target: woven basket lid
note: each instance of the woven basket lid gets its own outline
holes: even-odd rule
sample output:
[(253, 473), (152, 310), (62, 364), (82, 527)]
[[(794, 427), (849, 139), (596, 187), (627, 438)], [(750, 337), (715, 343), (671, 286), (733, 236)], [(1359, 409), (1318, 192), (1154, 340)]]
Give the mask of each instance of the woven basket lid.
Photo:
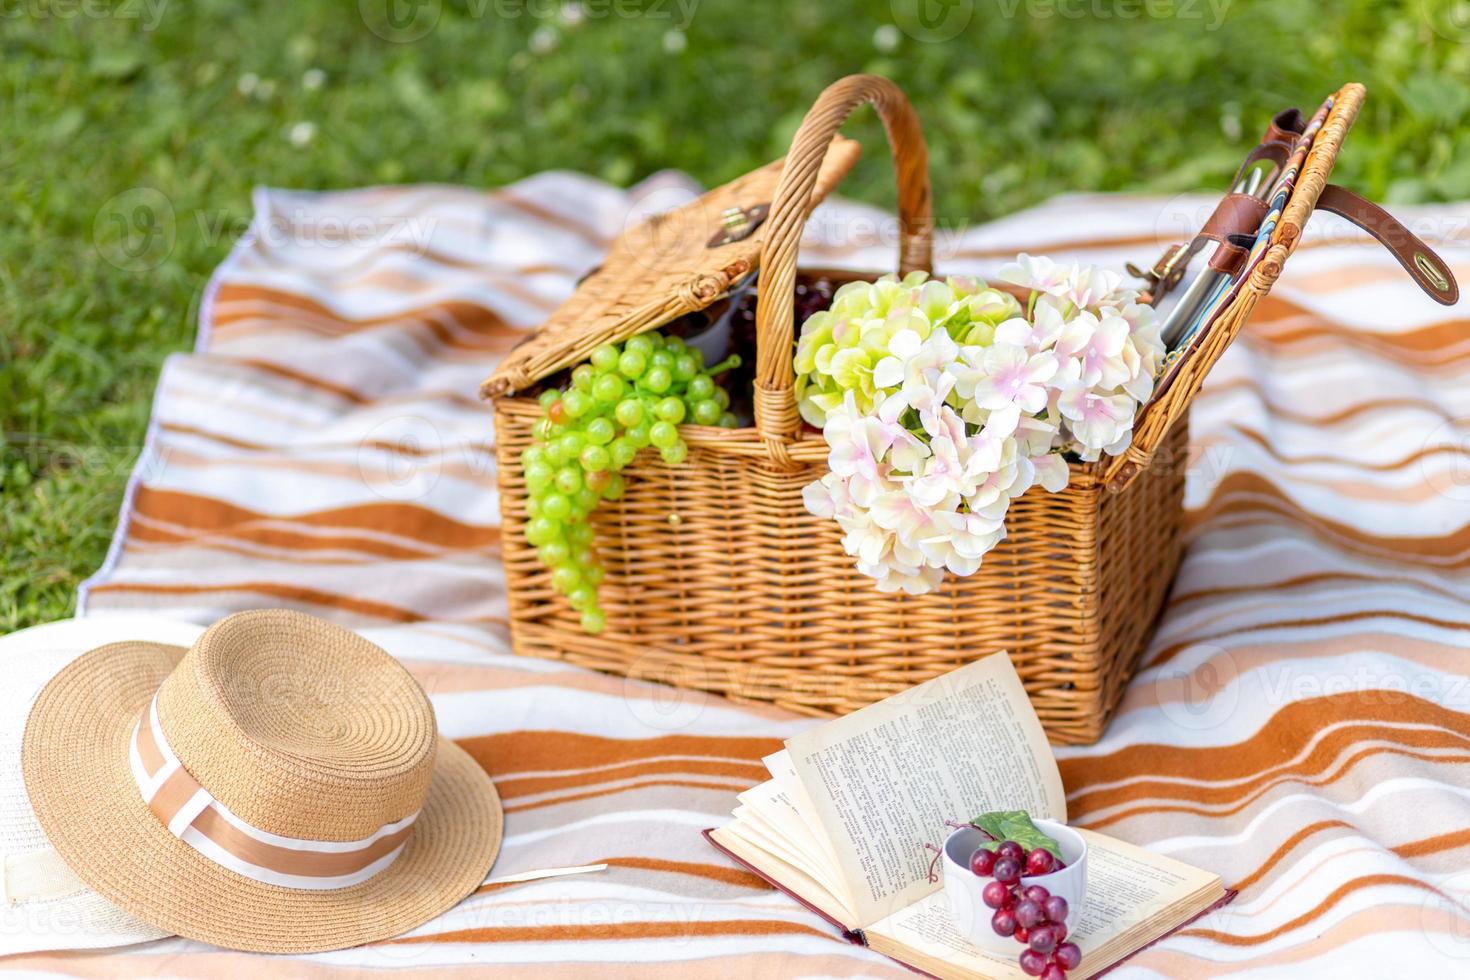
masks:
[[(520, 391), (550, 374), (584, 360), (598, 344), (617, 342), (708, 306), (757, 266), (765, 229), (759, 222), (772, 199), (782, 172), (784, 157), (742, 176), (677, 209), (654, 216), (625, 232), (614, 242), (604, 262), (535, 333), (506, 356), (481, 390), (483, 397), (498, 397)], [(813, 194), (812, 206), (824, 199), (856, 163), (860, 150), (856, 142), (837, 135), (824, 159)], [(741, 219), (752, 219), (742, 230)]]

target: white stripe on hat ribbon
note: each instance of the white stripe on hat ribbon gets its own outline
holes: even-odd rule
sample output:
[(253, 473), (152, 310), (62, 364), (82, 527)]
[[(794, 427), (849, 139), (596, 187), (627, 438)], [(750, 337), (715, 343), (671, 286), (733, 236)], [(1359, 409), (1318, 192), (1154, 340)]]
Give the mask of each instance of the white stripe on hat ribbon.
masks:
[(348, 842), (308, 840), (281, 836), (250, 825), (213, 796), (194, 779), (169, 746), (159, 721), (155, 695), (135, 725), (129, 751), (129, 764), (143, 800), (168, 831), (218, 865), (255, 881), (286, 887), (315, 890), (343, 889), (371, 878), (393, 863), (405, 846), (417, 812), (382, 827), (368, 837)]

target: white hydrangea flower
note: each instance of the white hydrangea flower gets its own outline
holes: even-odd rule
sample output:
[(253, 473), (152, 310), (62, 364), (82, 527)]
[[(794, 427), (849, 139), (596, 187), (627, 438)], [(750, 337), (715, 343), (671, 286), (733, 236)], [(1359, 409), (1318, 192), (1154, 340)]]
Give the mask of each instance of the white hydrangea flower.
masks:
[(929, 280), (921, 274), (842, 286), (828, 312), (816, 314), (804, 325), (796, 353), (797, 387), (803, 419), (821, 426), (829, 448), (829, 473), (803, 490), (808, 511), (839, 523), (845, 551), (882, 591), (924, 594), (940, 586), (946, 574), (972, 575), (1005, 534), (1010, 503), (1036, 485), (1055, 493), (1069, 485), (1068, 452), (1087, 462), (1127, 450), (1137, 407), (1150, 396), (1164, 353), (1154, 312), (1114, 272), (1022, 255), (1001, 275), (1033, 291), (1027, 305), (974, 279)]

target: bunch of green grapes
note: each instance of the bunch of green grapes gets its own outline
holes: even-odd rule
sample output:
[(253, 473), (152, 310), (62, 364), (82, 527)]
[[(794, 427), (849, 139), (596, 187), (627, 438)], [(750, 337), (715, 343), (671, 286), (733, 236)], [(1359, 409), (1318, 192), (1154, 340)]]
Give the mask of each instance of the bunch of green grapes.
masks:
[(688, 448), (676, 428), (681, 422), (735, 427), (727, 393), (712, 377), (741, 364), (737, 355), (706, 369), (701, 352), (677, 338), (646, 332), (619, 345), (605, 344), (594, 350), (589, 360), (572, 371), (570, 388), (548, 390), (539, 397), (545, 415), (534, 424), (532, 445), (522, 453), (523, 472), (528, 492), (525, 537), (551, 572), (553, 585), (581, 615), (581, 627), (590, 634), (601, 633), (607, 622), (598, 602), (598, 589), (605, 571), (595, 550), (589, 515), (601, 500), (618, 500), (625, 490), (621, 472), (645, 446), (656, 447), (665, 463), (676, 466), (687, 458)]

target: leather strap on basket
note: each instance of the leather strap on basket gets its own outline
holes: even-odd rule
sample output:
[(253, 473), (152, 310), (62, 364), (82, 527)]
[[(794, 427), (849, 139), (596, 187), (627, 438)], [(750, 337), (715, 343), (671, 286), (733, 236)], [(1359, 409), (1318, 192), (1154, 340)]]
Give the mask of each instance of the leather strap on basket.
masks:
[(891, 147), (896, 171), (900, 223), (899, 274), (918, 270), (931, 271), (933, 228), (927, 150), (916, 113), (900, 89), (888, 79), (872, 75), (852, 75), (828, 86), (804, 118), (789, 150), (766, 224), (759, 266), (761, 276), (756, 313), (757, 359), (754, 399), (755, 426), (772, 460), (783, 467), (795, 467), (786, 447), (800, 430), (801, 422), (796, 406), (792, 360), (795, 279), (799, 244), (812, 207), (812, 197), (820, 166), (836, 133), (853, 110), (866, 102), (873, 105), (882, 119)]
[[(1148, 464), (1170, 428), (1188, 411), (1189, 405), (1212, 366), (1238, 333), (1255, 302), (1267, 293), (1281, 273), (1284, 262), (1298, 244), (1309, 216), (1318, 209), (1343, 216), (1385, 246), (1427, 295), (1441, 304), (1452, 305), (1459, 299), (1459, 287), (1447, 264), (1425, 243), (1378, 205), (1327, 181), (1341, 143), (1361, 107), (1365, 92), (1355, 82), (1338, 91), (1336, 105), (1314, 144), (1268, 250), (1244, 283), (1237, 298), (1219, 312), (1200, 340), (1201, 347), (1190, 358), (1188, 375), (1144, 407), (1136, 425), (1133, 446), (1103, 466), (1102, 481), (1109, 491), (1122, 491)], [(1273, 132), (1289, 128), (1295, 120), (1286, 113), (1277, 115), (1262, 145), (1272, 141)]]
[(1427, 244), (1381, 207), (1353, 192), (1334, 184), (1328, 184), (1316, 202), (1317, 209), (1334, 213), (1348, 220), (1372, 236), (1388, 250), (1428, 296), (1443, 305), (1452, 305), (1458, 301), (1459, 291), (1455, 278), (1447, 265)]

